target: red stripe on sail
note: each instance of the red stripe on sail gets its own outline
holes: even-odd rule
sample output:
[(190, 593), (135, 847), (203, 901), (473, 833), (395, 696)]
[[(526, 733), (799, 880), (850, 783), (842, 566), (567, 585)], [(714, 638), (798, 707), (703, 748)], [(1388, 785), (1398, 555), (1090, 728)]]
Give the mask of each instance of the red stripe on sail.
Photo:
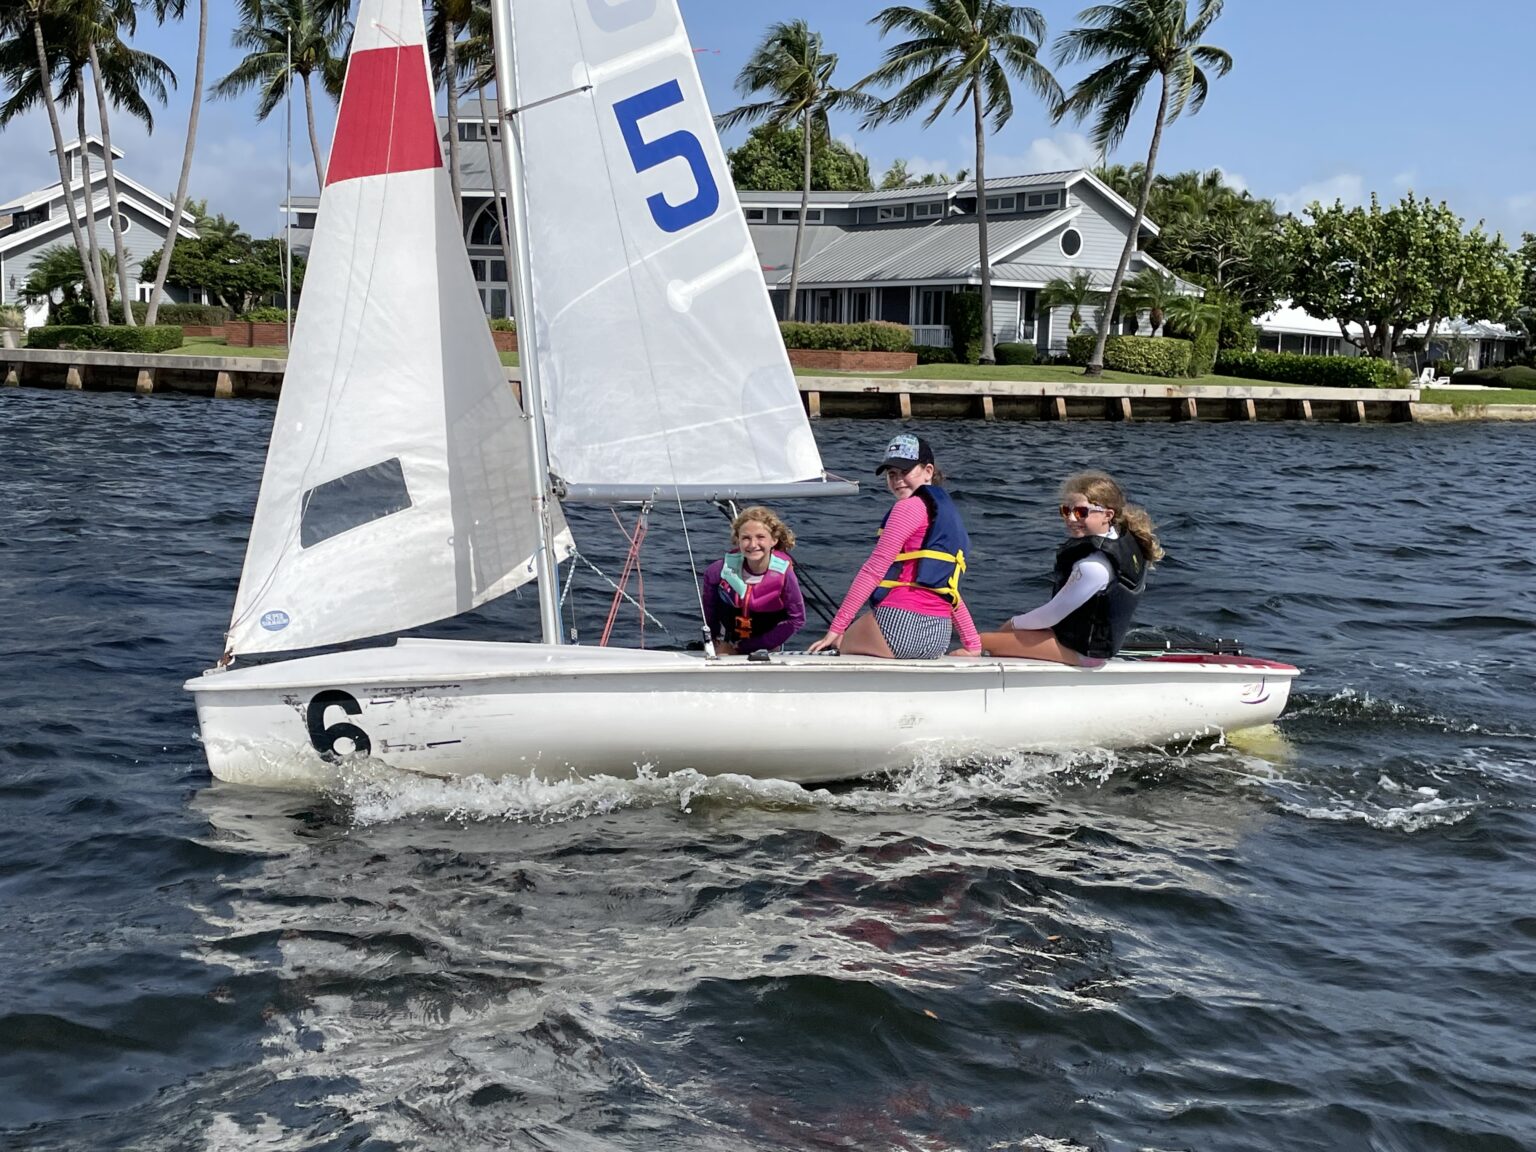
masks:
[(355, 178), (440, 167), (442, 163), (432, 93), (425, 68), (425, 54), (419, 45), (362, 50), (351, 55), (326, 178), (327, 185)]

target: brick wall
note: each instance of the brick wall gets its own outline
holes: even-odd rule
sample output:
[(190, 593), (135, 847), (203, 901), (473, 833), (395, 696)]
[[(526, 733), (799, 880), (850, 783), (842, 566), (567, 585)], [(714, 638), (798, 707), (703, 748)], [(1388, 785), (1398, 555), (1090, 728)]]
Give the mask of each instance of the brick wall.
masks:
[(916, 366), (917, 356), (915, 352), (857, 352), (853, 351), (790, 349), (788, 353), (791, 364), (796, 367), (822, 370), (845, 371), (903, 371)]
[(286, 325), (281, 323), (255, 323), (239, 321), (230, 321), (224, 328), (227, 344), (232, 346), (253, 347), (286, 347)]

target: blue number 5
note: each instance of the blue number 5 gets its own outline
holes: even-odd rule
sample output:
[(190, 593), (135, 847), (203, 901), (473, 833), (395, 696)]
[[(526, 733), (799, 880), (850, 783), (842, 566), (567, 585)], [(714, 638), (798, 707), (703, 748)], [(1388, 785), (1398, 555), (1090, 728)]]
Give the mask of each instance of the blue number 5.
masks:
[(666, 232), (678, 232), (713, 215), (719, 206), (719, 192), (698, 138), (690, 132), (679, 130), (652, 141), (644, 140), (638, 124), (645, 117), (683, 102), (679, 82), (672, 80), (615, 103), (614, 111), (636, 172), (641, 173), (673, 159), (684, 159), (688, 165), (698, 190), (693, 198), (679, 205), (670, 204), (660, 192), (647, 198), (647, 203), (657, 225)]

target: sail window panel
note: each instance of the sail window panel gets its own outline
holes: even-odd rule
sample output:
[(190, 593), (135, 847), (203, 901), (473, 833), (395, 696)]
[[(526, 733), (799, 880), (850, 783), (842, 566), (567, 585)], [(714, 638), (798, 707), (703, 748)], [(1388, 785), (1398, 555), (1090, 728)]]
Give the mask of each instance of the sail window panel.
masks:
[(370, 523), (411, 507), (412, 503), (399, 457), (384, 461), (317, 485), (303, 493), (300, 541), (301, 548), (309, 548), (357, 527)]

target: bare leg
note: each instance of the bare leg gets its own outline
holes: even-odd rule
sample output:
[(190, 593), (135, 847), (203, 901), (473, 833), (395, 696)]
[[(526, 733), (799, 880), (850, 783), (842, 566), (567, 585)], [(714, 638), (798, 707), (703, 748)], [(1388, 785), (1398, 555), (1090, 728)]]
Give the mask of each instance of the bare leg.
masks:
[(867, 612), (859, 617), (848, 629), (839, 645), (839, 651), (846, 655), (867, 655), (894, 659), (894, 655), (878, 626), (873, 614)]
[(1006, 627), (1001, 631), (980, 633), (983, 651), (993, 656), (1016, 657), (1052, 661), (1074, 666), (1081, 666), (1082, 660), (1079, 654), (1061, 645), (1050, 630), (1016, 630)]

